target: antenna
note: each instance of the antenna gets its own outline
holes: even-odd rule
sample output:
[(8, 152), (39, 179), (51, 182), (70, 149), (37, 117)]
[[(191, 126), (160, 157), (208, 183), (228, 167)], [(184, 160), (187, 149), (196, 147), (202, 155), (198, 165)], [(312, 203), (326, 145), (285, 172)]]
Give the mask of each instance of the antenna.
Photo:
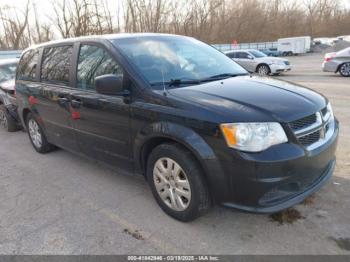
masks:
[[(167, 96), (167, 90), (165, 86), (164, 74), (163, 69), (165, 67), (162, 67), (161, 70), (162, 77), (163, 87), (163, 95), (166, 96)], [(159, 42), (158, 41), (158, 46), (160, 52), (161, 47)]]
[(161, 70), (162, 75), (163, 87), (163, 95), (165, 96), (167, 95), (166, 91), (167, 93), (167, 90), (165, 86), (165, 82), (164, 77), (163, 66)]

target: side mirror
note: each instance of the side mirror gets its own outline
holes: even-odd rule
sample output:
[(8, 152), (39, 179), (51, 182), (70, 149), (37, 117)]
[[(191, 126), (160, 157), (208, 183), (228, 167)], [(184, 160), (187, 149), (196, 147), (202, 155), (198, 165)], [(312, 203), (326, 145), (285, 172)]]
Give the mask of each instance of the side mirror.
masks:
[(124, 77), (111, 74), (105, 74), (107, 75), (102, 75), (95, 78), (95, 81), (96, 91), (101, 94), (110, 95), (117, 95), (123, 91), (123, 78)]
[(254, 57), (250, 55), (246, 56), (248, 57), (248, 59), (254, 60)]

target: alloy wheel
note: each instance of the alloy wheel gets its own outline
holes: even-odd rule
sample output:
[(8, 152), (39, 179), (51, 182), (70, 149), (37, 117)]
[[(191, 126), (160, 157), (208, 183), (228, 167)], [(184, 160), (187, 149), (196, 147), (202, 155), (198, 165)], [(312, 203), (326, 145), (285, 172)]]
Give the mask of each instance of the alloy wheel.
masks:
[(6, 113), (2, 110), (0, 110), (0, 126), (4, 129), (6, 130), (8, 126), (7, 118), (6, 117)]
[(264, 76), (268, 75), (269, 71), (269, 68), (267, 66), (263, 65), (259, 67), (258, 70), (258, 74), (262, 76)]
[(161, 158), (157, 160), (154, 166), (153, 173), (153, 178), (155, 187), (158, 194), (162, 201), (170, 208), (176, 211), (183, 211), (189, 206), (191, 199), (191, 191), (190, 184), (188, 178), (186, 174), (179, 164), (175, 161), (171, 159), (166, 157), (167, 158)]
[(340, 67), (340, 71), (341, 75), (346, 76), (350, 76), (350, 63), (346, 63), (344, 64)]
[(36, 148), (40, 148), (42, 145), (42, 137), (39, 126), (38, 125), (34, 119), (30, 119), (28, 123), (28, 128), (30, 137), (33, 143)]

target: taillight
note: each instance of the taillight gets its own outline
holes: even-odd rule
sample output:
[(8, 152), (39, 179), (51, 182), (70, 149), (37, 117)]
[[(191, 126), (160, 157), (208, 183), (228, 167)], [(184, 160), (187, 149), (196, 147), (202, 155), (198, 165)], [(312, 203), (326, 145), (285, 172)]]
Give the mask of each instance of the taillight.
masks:
[(334, 53), (330, 53), (332, 54), (326, 54), (326, 55), (324, 59), (325, 62), (327, 62), (331, 60), (335, 57), (336, 54)]

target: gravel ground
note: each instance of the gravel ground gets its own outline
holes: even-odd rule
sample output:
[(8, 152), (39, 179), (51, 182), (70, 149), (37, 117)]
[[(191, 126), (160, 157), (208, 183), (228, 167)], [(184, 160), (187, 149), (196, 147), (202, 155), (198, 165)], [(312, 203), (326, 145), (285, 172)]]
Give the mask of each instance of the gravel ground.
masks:
[(0, 132), (0, 254), (7, 254), (204, 254), (350, 254), (350, 118), (350, 80), (331, 73), (322, 73), (320, 67), (322, 60), (321, 54), (290, 58), (294, 70), (278, 78), (300, 83), (324, 94), (331, 100), (336, 115), (341, 123), (341, 129), (337, 157), (338, 161), (333, 179), (311, 198), (287, 212), (273, 216), (250, 214), (218, 207), (213, 208), (210, 213), (191, 223), (177, 222), (164, 214), (155, 202), (147, 185), (143, 179), (109, 169), (63, 150), (58, 150), (46, 155), (40, 155), (34, 152), (26, 134), (22, 132), (10, 133)]

